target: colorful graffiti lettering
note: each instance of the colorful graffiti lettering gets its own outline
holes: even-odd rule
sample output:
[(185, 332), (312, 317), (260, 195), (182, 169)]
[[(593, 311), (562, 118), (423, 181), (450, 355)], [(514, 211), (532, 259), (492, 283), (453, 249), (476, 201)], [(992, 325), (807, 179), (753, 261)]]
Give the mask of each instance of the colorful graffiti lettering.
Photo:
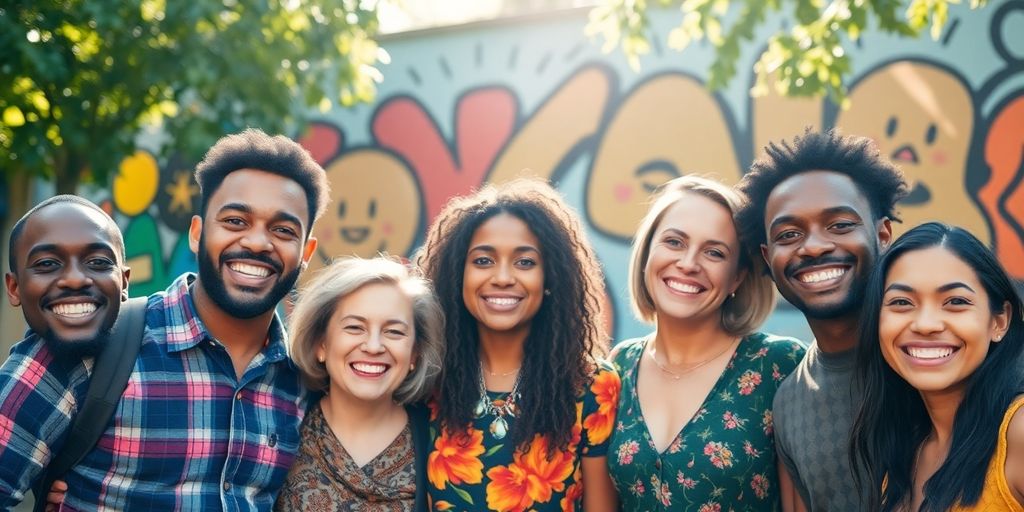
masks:
[[(667, 60), (639, 77), (612, 58), (590, 52), (582, 41), (565, 52), (565, 71), (558, 71), (544, 36), (512, 47), (503, 70), (481, 56), (494, 34), (484, 31), (458, 38), (417, 36), (418, 44), (391, 48), (395, 60), (408, 53), (409, 77), (389, 74), (377, 105), (352, 114), (332, 113), (306, 127), (297, 139), (327, 170), (332, 187), (330, 208), (313, 231), (321, 243), (314, 268), (342, 255), (372, 256), (381, 251), (408, 257), (422, 239), (424, 230), (450, 197), (528, 174), (553, 181), (583, 213), (610, 278), (609, 306), (625, 296), (625, 254), (650, 192), (667, 180), (686, 173), (710, 174), (734, 184), (767, 142), (791, 138), (806, 127), (833, 128), (873, 138), (884, 155), (901, 165), (913, 190), (899, 208), (906, 227), (934, 219), (962, 225), (993, 246), (1014, 277), (1024, 280), (1024, 78), (1024, 49), (1007, 39), (1006, 20), (1024, 10), (1024, 0), (1008, 0), (986, 14), (985, 23), (959, 24), (955, 18), (943, 40), (903, 54), (860, 52), (876, 56), (853, 80), (848, 110), (838, 110), (826, 101), (708, 91), (685, 63)], [(173, 158), (162, 166), (147, 152), (126, 159), (110, 188), (113, 207), (125, 226), (133, 269), (133, 294), (161, 288), (180, 271), (195, 266), (183, 234), (198, 204), (191, 166)], [(973, 45), (986, 41), (993, 49), (981, 78), (974, 63), (943, 55), (956, 50), (956, 40)], [(420, 69), (424, 46), (443, 54), (438, 77)], [(541, 58), (532, 75), (516, 64), (529, 55)], [(626, 308), (619, 308), (614, 325), (629, 324)], [(461, 79), (461, 70), (480, 74), (485, 80)]]

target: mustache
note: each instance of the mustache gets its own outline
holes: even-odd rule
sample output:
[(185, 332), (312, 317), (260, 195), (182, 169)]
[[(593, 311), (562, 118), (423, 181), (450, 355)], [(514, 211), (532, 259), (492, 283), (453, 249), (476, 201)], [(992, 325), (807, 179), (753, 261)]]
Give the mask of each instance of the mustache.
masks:
[(827, 255), (816, 258), (805, 260), (789, 264), (785, 269), (785, 276), (792, 277), (797, 273), (808, 268), (817, 266), (834, 265), (846, 265), (853, 266), (856, 262), (856, 258), (852, 256), (841, 256)]
[(88, 292), (80, 290), (68, 290), (57, 295), (45, 297), (41, 300), (41, 305), (43, 308), (47, 308), (53, 303), (67, 299), (78, 298), (85, 298), (90, 299), (95, 302), (100, 306), (106, 305), (108, 301), (103, 295)]
[(235, 259), (247, 259), (264, 263), (272, 268), (276, 273), (281, 274), (283, 270), (283, 264), (280, 263), (274, 260), (265, 254), (256, 253), (242, 250), (243, 251), (227, 252), (221, 254), (219, 260), (219, 265), (225, 265), (228, 260)]

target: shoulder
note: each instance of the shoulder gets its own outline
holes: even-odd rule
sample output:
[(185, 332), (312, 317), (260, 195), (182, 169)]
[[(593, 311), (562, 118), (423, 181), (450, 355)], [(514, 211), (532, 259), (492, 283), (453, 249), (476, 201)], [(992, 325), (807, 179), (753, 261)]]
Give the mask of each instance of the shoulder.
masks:
[[(1004, 467), (1007, 483), (1019, 502), (1024, 495), (1024, 411), (1024, 395), (1018, 395), (1004, 416), (1001, 430), (1005, 430), (1006, 458)], [(1000, 439), (1001, 444), (1004, 439)]]
[(45, 385), (57, 388), (69, 388), (87, 379), (93, 358), (67, 357), (58, 357), (44, 340), (35, 334), (31, 334), (13, 346), (9, 356), (0, 368), (0, 374), (3, 380), (3, 388), (0, 392), (7, 394), (9, 384), (12, 380), (34, 388)]
[(772, 333), (756, 332), (747, 336), (748, 342), (751, 346), (763, 349), (768, 358), (774, 360), (788, 360), (797, 363), (801, 360), (806, 352), (806, 345), (796, 338), (771, 334)]
[(645, 337), (633, 338), (621, 341), (615, 345), (608, 355), (608, 359), (613, 362), (616, 366), (621, 368), (622, 364), (631, 360), (635, 359), (642, 350), (644, 345)]

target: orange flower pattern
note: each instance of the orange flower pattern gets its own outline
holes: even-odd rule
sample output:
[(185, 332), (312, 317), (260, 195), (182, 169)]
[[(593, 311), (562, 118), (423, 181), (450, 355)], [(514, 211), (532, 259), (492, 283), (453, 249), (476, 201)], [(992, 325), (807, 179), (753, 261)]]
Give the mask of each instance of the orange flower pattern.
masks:
[[(564, 448), (551, 450), (548, 437), (538, 435), (520, 451), (510, 444), (511, 435), (500, 440), (494, 438), (488, 428), (493, 416), (478, 418), (467, 429), (464, 436), (469, 438), (468, 449), (458, 446), (455, 440), (461, 436), (441, 432), (428, 459), (428, 490), (436, 510), (487, 510), (517, 512), (529, 510), (543, 511), (578, 510), (582, 499), (581, 460), (583, 456), (606, 456), (609, 435), (614, 424), (620, 385), (619, 378), (613, 367), (606, 363), (601, 363), (591, 383), (577, 401), (577, 419), (570, 444)], [(436, 419), (432, 423), (432, 433), (441, 430)], [(515, 418), (508, 417), (510, 429), (514, 429)], [(489, 393), (493, 399), (500, 398), (501, 393)]]
[(776, 391), (783, 378), (794, 370), (804, 355), (804, 347), (795, 339), (756, 333), (744, 338), (698, 411), (663, 453), (658, 453), (649, 435), (636, 394), (636, 379), (640, 358), (647, 342), (646, 338), (623, 341), (613, 362), (621, 377), (621, 391), (617, 421), (609, 439), (609, 470), (618, 491), (622, 510), (709, 512), (757, 512), (778, 510), (778, 488), (771, 420), (771, 406)]
[(483, 473), (483, 464), (479, 457), (485, 452), (483, 444), (483, 432), (472, 430), (462, 435), (450, 435), (449, 431), (444, 431), (435, 439), (434, 448), (429, 455), (427, 467), (427, 475), (431, 485), (440, 488), (445, 488), (447, 482), (456, 485), (464, 483), (476, 484), (481, 482)]

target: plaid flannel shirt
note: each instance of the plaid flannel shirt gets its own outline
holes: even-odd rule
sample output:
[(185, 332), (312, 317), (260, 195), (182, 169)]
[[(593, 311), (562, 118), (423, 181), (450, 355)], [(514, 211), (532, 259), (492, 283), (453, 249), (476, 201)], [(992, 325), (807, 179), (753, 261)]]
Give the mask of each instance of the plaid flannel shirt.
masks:
[[(212, 338), (196, 314), (189, 288), (195, 274), (184, 274), (164, 292), (149, 296), (144, 339), (129, 382), (115, 413), (96, 446), (65, 477), (69, 487), (63, 507), (73, 510), (270, 510), (298, 449), (299, 428), (308, 398), (296, 370), (287, 358), (281, 321), (275, 314), (266, 347), (253, 359), (239, 381), (225, 347)], [(79, 403), (85, 398), (93, 360), (57, 358), (34, 333), (16, 345), (0, 370), (0, 507), (5, 509), (21, 501), (43, 469), (64, 444)]]

